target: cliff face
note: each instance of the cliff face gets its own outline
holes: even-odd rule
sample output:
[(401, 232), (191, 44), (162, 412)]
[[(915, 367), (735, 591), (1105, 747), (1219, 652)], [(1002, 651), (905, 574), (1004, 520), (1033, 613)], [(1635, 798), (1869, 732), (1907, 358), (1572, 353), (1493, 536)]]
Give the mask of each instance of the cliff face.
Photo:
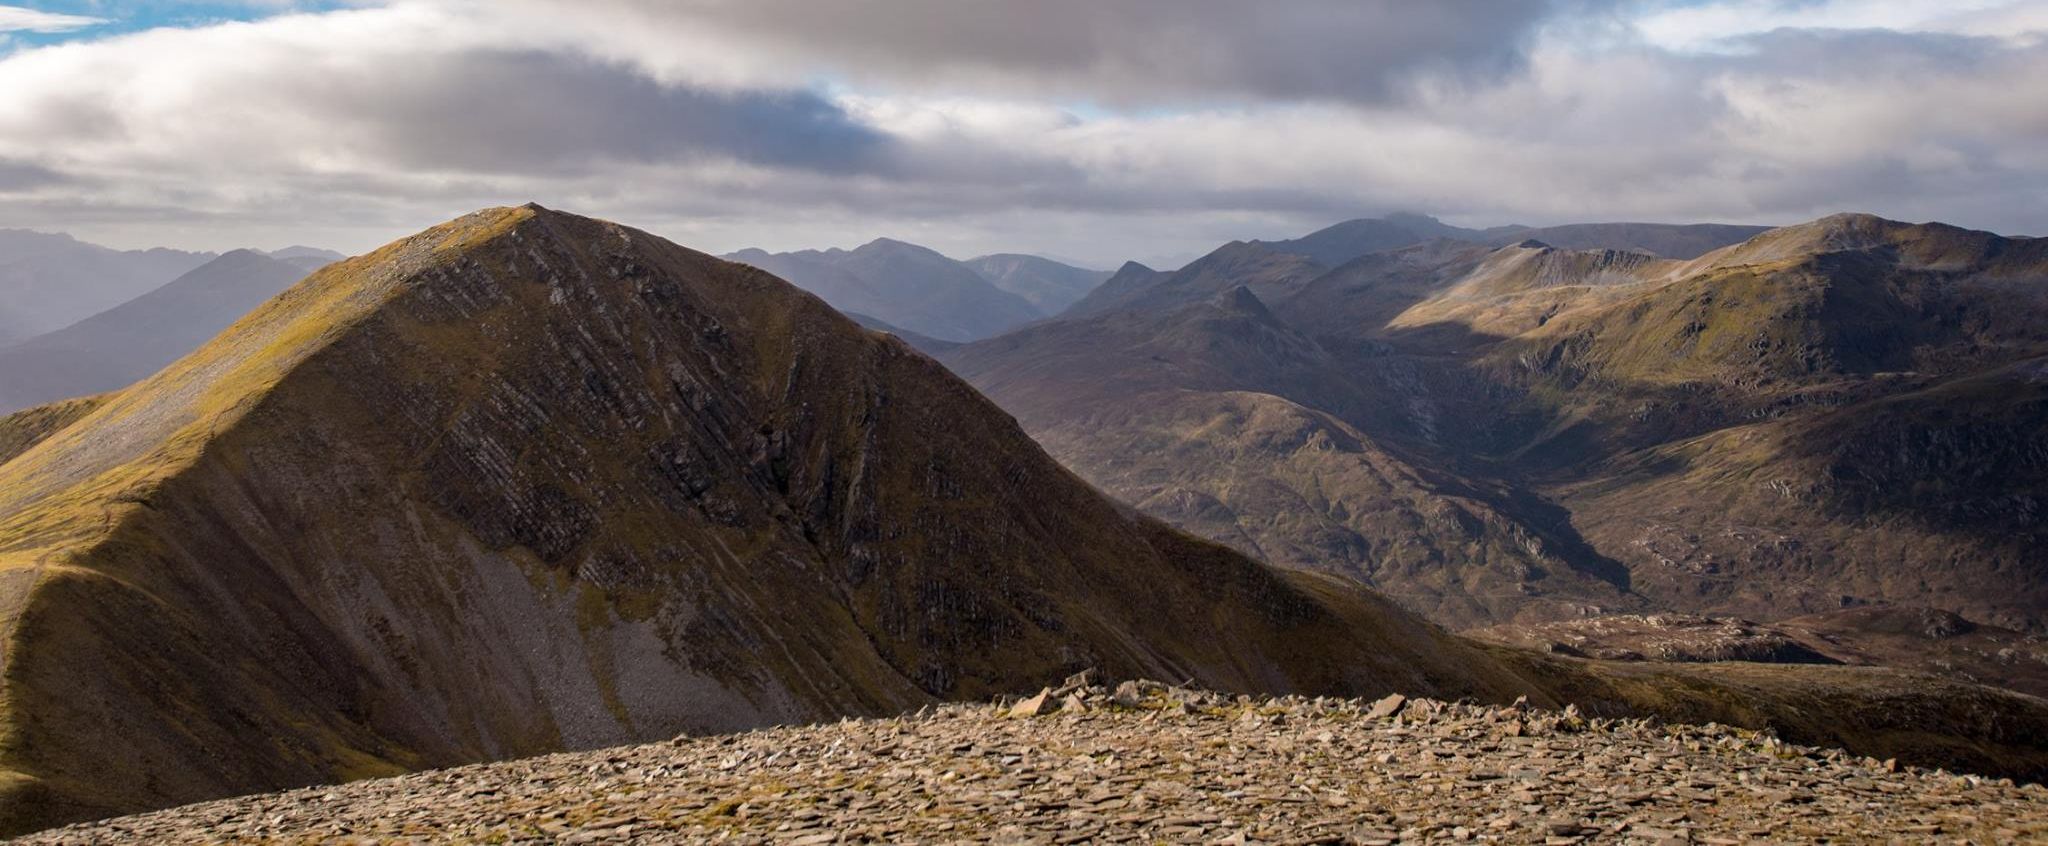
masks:
[(244, 792), (484, 759), (910, 707), (925, 701), (1019, 689), (1087, 665), (1113, 676), (1191, 678), (1218, 689), (1369, 694), (1392, 689), (1502, 699), (1525, 690), (1497, 661), (1358, 590), (1316, 576), (1280, 574), (1112, 504), (1051, 460), (1004, 414), (930, 360), (768, 275), (610, 224), (529, 207), (480, 212), (314, 274), (155, 377), (100, 401), (0, 423), (21, 448), (0, 466), (1, 822), (7, 830)]

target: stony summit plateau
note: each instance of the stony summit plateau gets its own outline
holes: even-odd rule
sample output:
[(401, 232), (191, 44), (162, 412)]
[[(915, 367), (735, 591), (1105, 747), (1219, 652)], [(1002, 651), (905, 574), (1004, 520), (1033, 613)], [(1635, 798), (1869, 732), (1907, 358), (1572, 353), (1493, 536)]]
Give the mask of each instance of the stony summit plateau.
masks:
[(482, 765), (216, 802), (46, 832), (20, 841), (33, 844), (259, 842), (671, 843), (802, 844), (927, 842), (1296, 844), (1507, 843), (1732, 844), (1771, 842), (1885, 843), (1901, 840), (2010, 843), (2048, 839), (2048, 792), (2041, 785), (1907, 768), (1719, 725), (1683, 726), (1585, 717), (1580, 714), (1387, 697), (1377, 701), (1229, 696), (1126, 681), (1116, 690), (1072, 684), (1008, 706), (944, 705), (903, 717), (773, 729)]

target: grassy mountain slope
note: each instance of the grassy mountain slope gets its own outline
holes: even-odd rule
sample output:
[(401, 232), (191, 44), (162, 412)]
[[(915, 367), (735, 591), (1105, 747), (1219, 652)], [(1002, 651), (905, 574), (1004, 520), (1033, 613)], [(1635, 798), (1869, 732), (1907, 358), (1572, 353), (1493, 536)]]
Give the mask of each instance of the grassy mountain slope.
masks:
[(164, 371), (103, 401), (6, 417), (0, 433), (28, 447), (0, 465), (1, 822), (8, 830), (236, 793), (454, 763), (797, 720), (893, 711), (931, 700), (1023, 688), (1087, 665), (1114, 675), (1192, 678), (1219, 689), (1367, 693), (1396, 689), (1495, 698), (1542, 694), (1480, 652), (1344, 582), (1271, 570), (1110, 503), (1045, 455), (1009, 418), (935, 363), (770, 276), (610, 224), (529, 207), (481, 212), (317, 272)]
[(1498, 499), (1510, 493), (1472, 484), (1443, 468), (1424, 470), (1346, 421), (1384, 414), (1379, 395), (1361, 386), (1343, 360), (1280, 320), (1248, 288), (1239, 287), (1205, 301), (1151, 312), (1133, 309), (1082, 319), (1066, 318), (944, 352), (941, 359), (1012, 413), (1050, 452), (1093, 483), (1151, 514), (1274, 563), (1353, 576), (1413, 608), (1453, 625), (1527, 617), (1569, 616), (1631, 608), (1639, 601), (1597, 569), (1572, 566), (1554, 548), (1574, 542), (1537, 523), (1508, 516)]
[[(1277, 332), (1317, 355), (1245, 370), (1224, 384), (1130, 339), (1161, 328), (1089, 335), (1090, 318), (1061, 320), (949, 353), (947, 357), (1091, 479), (1165, 517), (1288, 565), (1346, 563), (1379, 580), (1384, 551), (1418, 535), (1365, 476), (1304, 472), (1299, 448), (1259, 451), (1276, 419), (1309, 420), (1395, 458), (1416, 477), (1489, 504), (1510, 537), (1544, 537), (1543, 552), (1657, 607), (1775, 619), (1867, 602), (1929, 603), (2012, 628), (2039, 630), (2047, 603), (2041, 537), (2041, 364), (2048, 340), (2048, 241), (1845, 214), (1767, 233), (1687, 259), (1620, 250), (1571, 250), (1532, 240), (1498, 248), (1441, 240), (1367, 254), (1305, 281), (1288, 273), (1262, 289)], [(1255, 245), (1233, 245), (1177, 274), (1132, 275), (1117, 296), (1133, 327), (1185, 307), (1184, 289), (1213, 290), (1290, 265)], [(1463, 603), (1448, 622), (1468, 624), (1524, 606), (1555, 614), (1570, 606), (1529, 599)], [(1282, 397), (1262, 414), (1217, 412), (1239, 402), (1222, 393)], [(1199, 392), (1200, 399), (1124, 401), (1138, 383), (1158, 397)], [(1447, 573), (1492, 555), (1444, 556)], [(1596, 595), (1572, 591), (1588, 607), (1614, 608)], [(1356, 502), (1374, 502), (1373, 517), (1360, 518)]]
[(1617, 250), (1649, 253), (1658, 257), (1683, 260), (1696, 258), (1706, 253), (1743, 242), (1767, 231), (1771, 227), (1718, 224), (1675, 224), (1605, 223), (1601, 224), (1571, 224), (1515, 230), (1507, 236), (1494, 239), (1494, 243), (1504, 244), (1527, 239), (1536, 240), (1566, 250)]

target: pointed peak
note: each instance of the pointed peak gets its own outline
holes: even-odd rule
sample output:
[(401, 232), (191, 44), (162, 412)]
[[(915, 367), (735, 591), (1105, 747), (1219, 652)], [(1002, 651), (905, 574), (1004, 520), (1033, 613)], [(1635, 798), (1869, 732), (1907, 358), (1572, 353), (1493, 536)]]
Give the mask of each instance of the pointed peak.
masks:
[(1264, 316), (1270, 313), (1265, 304), (1245, 285), (1236, 285), (1225, 291), (1219, 293), (1212, 301), (1215, 305), (1228, 311), (1248, 314), (1256, 316)]
[(1119, 276), (1127, 274), (1152, 274), (1158, 271), (1142, 263), (1135, 261), (1126, 261), (1123, 265), (1119, 267), (1115, 274)]
[(1542, 250), (1552, 249), (1551, 245), (1543, 241), (1533, 238), (1528, 238), (1511, 245), (1512, 248)]

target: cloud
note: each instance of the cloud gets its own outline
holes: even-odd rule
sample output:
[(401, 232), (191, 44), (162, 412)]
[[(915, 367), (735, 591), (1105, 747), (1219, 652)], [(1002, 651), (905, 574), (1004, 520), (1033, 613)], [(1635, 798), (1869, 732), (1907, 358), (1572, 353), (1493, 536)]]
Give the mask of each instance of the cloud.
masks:
[[(2046, 4), (2004, 4), (1885, 30), (1842, 17), (1714, 34), (1714, 50), (1676, 50), (1643, 36), (1629, 4), (1296, 3), (1041, 0), (1032, 4), (875, 0), (796, 6), (794, 0), (588, 0), (402, 0), (385, 5), (144, 32), (16, 51), (0, 66), (0, 224), (66, 228), (132, 245), (157, 241), (200, 247), (316, 240), (352, 251), (481, 205), (526, 201), (614, 217), (711, 249), (845, 245), (888, 234), (966, 254), (1018, 248), (1064, 253), (1111, 266), (1130, 256), (1162, 261), (1229, 238), (1287, 236), (1350, 215), (1414, 208), (1470, 224), (1618, 219), (1790, 222), (1848, 208), (2025, 233), (2047, 231), (2048, 149), (2048, 46), (1986, 21), (2027, 21)], [(1703, 7), (1755, 10), (1749, 0)]]
[(85, 16), (55, 13), (8, 5), (0, 5), (0, 33), (13, 32), (30, 32), (44, 34), (69, 32), (106, 23), (104, 19)]
[(467, 27), (459, 18), (425, 6), (295, 16), (191, 30), (159, 30), (61, 49), (29, 51), (0, 62), (0, 87), (15, 93), (0, 103), (0, 149), (106, 173), (154, 169), (229, 179), (254, 172), (323, 173), (396, 169), (440, 175), (517, 173), (531, 176), (576, 172), (623, 163), (727, 160), (769, 166), (841, 171), (859, 169), (887, 139), (849, 119), (837, 105), (809, 89), (715, 90), (658, 82), (621, 64)]
[(1675, 4), (1642, 17), (1635, 25), (1651, 44), (1683, 51), (1724, 51), (1740, 49), (1742, 38), (1783, 30), (1884, 30), (1903, 33), (1929, 32), (1996, 36), (1982, 25), (1993, 20), (2009, 23), (2036, 4), (2014, 0), (1723, 0), (1719, 2)]
[(30, 163), (16, 162), (0, 157), (0, 197), (9, 193), (48, 186), (63, 182), (62, 177), (46, 168)]
[[(956, 0), (859, 0), (825, 3), (798, 0), (591, 0), (576, 5), (587, 19), (690, 37), (766, 55), (803, 72), (843, 77), (858, 85), (922, 92), (1054, 97), (1131, 105), (1323, 99), (1374, 102), (1395, 98), (1422, 77), (1494, 80), (1518, 69), (1539, 25), (1562, 3), (1547, 2), (1331, 0), (1249, 3), (1227, 0), (1041, 0), (1028, 3), (960, 2)], [(539, 12), (562, 7), (560, 0), (517, 0), (517, 5)]]

